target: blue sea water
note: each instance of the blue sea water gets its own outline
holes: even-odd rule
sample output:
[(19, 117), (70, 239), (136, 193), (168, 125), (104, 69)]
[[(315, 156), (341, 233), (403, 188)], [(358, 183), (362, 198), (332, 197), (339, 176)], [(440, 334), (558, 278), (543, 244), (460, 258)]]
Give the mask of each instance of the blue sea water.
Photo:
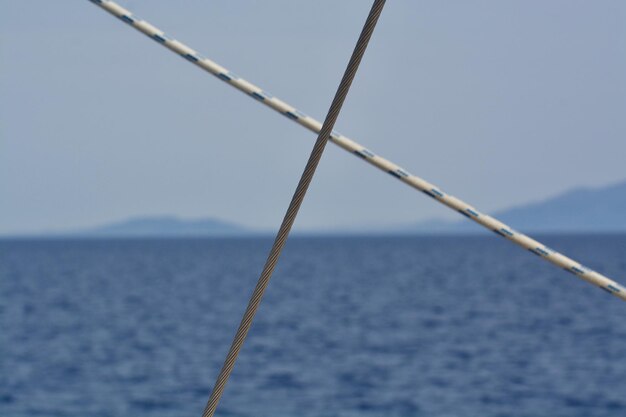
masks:
[[(626, 303), (550, 265), (495, 236), (468, 237), (413, 237), (295, 238), (289, 241), (217, 413), (228, 417), (626, 417)], [(164, 240), (0, 240), (0, 417), (199, 417), (268, 252), (272, 239), (174, 239)], [(626, 281), (626, 235), (606, 236), (547, 236), (547, 244), (622, 282)]]

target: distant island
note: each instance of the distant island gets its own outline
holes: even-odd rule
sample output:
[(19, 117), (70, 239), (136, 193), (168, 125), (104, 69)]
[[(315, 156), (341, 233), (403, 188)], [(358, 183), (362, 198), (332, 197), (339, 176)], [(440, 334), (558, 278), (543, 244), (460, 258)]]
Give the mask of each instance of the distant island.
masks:
[[(626, 181), (618, 184), (600, 188), (577, 188), (543, 201), (515, 207), (490, 214), (520, 231), (534, 233), (626, 233)], [(214, 218), (198, 219), (183, 219), (173, 216), (155, 216), (151, 217), (138, 217), (82, 230), (52, 233), (42, 233), (37, 236), (105, 238), (179, 237), (224, 237), (274, 235), (274, 230), (261, 230)], [(366, 234), (385, 235), (469, 234), (486, 232), (480, 226), (460, 216), (458, 220), (449, 220), (434, 219), (384, 228), (372, 226), (357, 229), (353, 228), (335, 229), (331, 232), (320, 230), (298, 230), (295, 234), (304, 235), (362, 235)]]
[(173, 216), (158, 216), (154, 217), (139, 217), (67, 234), (74, 236), (101, 237), (210, 237), (239, 236), (253, 234), (252, 230), (237, 224), (212, 218), (191, 220), (183, 219)]
[[(543, 201), (528, 204), (490, 213), (494, 217), (521, 231), (548, 233), (570, 232), (575, 233), (601, 233), (626, 232), (626, 181), (613, 185), (600, 188), (577, 188)], [(444, 221), (437, 219), (422, 221), (412, 225), (407, 225), (397, 228), (399, 232), (412, 234), (433, 233), (466, 233), (477, 232), (483, 229), (474, 223), (463, 219), (456, 221)]]

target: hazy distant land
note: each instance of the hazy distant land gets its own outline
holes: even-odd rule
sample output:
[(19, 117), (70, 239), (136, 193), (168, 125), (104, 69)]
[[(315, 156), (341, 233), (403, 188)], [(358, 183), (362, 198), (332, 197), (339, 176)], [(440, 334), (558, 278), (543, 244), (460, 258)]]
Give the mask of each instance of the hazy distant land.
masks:
[(174, 216), (157, 216), (155, 217), (141, 217), (133, 218), (118, 222), (112, 223), (73, 233), (77, 235), (99, 237), (178, 237), (211, 236), (239, 236), (254, 233), (254, 231), (243, 226), (233, 223), (211, 218), (203, 219), (196, 219), (192, 220), (179, 218)]
[[(562, 232), (601, 233), (626, 232), (626, 181), (618, 184), (600, 188), (576, 188), (543, 201), (526, 204), (490, 213), (494, 217), (521, 231), (553, 233)], [(401, 226), (396, 230), (406, 233), (447, 233), (470, 232), (482, 230), (480, 226), (470, 221), (463, 219), (456, 221), (444, 221), (437, 219), (422, 221), (412, 225)]]
[[(577, 188), (543, 201), (519, 206), (493, 213), (493, 216), (521, 231), (548, 233), (607, 233), (626, 232), (626, 181), (615, 185), (599, 188)], [(212, 218), (200, 219), (183, 219), (173, 216), (135, 217), (134, 218), (86, 229), (40, 235), (104, 238), (111, 237), (212, 237), (274, 234), (271, 230), (259, 230), (234, 223)], [(479, 233), (483, 228), (459, 216), (458, 221), (448, 221), (435, 219), (385, 228), (358, 229), (358, 233), (391, 234), (430, 234)], [(343, 230), (333, 230), (332, 234), (353, 234), (355, 229), (347, 228)], [(328, 234), (322, 231), (309, 230), (299, 233)]]

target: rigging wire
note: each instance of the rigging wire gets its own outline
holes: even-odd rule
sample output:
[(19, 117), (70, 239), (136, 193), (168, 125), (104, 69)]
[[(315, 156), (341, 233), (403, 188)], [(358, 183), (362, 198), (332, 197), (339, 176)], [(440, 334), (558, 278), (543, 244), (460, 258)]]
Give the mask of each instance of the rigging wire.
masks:
[(266, 262), (248, 305), (204, 411), (201, 417), (212, 417), (214, 414), (225, 387), (227, 381), (234, 367), (235, 362), (250, 329), (264, 293), (268, 285), (288, 236), (315, 172), (356, 73), (386, 0), (374, 0), (373, 4), (338, 88), (296, 189), (280, 227)]

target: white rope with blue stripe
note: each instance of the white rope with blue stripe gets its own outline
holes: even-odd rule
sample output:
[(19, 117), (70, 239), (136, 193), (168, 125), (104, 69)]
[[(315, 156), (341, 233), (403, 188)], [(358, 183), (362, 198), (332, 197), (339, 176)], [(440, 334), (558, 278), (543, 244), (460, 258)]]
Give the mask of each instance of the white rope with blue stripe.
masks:
[[(330, 141), (412, 187), (423, 192), (435, 200), (462, 214), (468, 218), (547, 261), (608, 292), (626, 301), (626, 288), (605, 276), (542, 244), (526, 235), (516, 231), (507, 225), (492, 217), (482, 213), (472, 206), (453, 196), (445, 193), (440, 189), (427, 181), (408, 172), (398, 165), (374, 153), (356, 142), (333, 130)], [(149, 23), (136, 17), (129, 11), (112, 1), (106, 0), (89, 0), (167, 48), (230, 85), (315, 133), (319, 134), (323, 124), (253, 84), (235, 75), (230, 71), (209, 59), (201, 56), (193, 49), (178, 41), (168, 37), (160, 30)]]

